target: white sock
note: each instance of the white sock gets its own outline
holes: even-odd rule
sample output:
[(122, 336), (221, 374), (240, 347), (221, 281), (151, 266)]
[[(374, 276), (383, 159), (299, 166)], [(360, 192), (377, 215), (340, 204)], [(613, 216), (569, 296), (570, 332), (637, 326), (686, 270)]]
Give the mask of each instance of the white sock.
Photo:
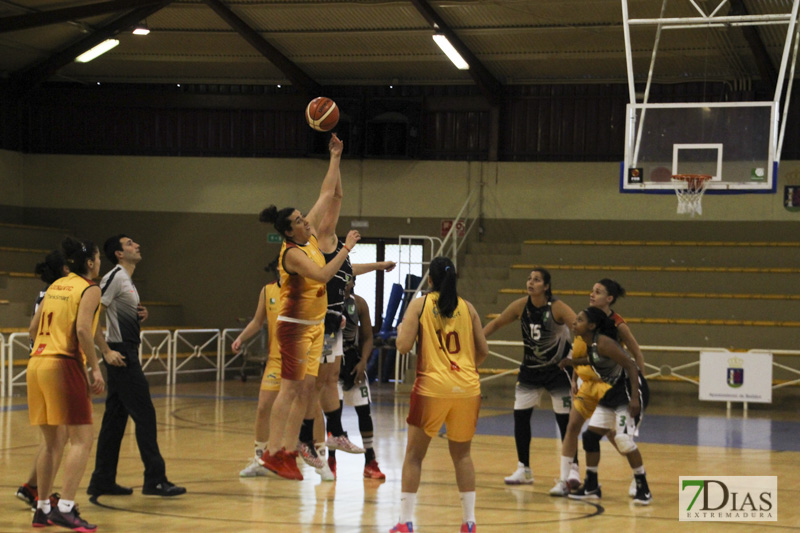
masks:
[(462, 509), (463, 523), (470, 522), (475, 523), (475, 507), (476, 493), (474, 490), (469, 492), (460, 492), (461, 503)]
[(643, 465), (639, 467), (633, 469), (634, 474), (636, 475), (640, 475), (645, 474), (645, 469)]
[(560, 470), (561, 478), (559, 479), (566, 481), (568, 478), (575, 458), (571, 457), (561, 456), (561, 465)]
[(254, 451), (255, 457), (260, 458), (268, 447), (268, 442), (266, 441), (255, 441), (254, 446)]
[(64, 513), (68, 513), (73, 509), (74, 505), (74, 501), (62, 499), (60, 499), (58, 504), (58, 508), (60, 512)]
[(46, 499), (37, 501), (37, 509), (42, 509), (45, 514), (46, 514), (50, 513), (51, 509), (51, 504), (49, 498)]
[(598, 466), (590, 467), (591, 466), (586, 466), (586, 471), (588, 472), (592, 472), (596, 474), (598, 471)]
[(411, 493), (401, 492), (401, 510), (399, 523), (413, 522), (413, 514), (415, 506), (416, 493)]

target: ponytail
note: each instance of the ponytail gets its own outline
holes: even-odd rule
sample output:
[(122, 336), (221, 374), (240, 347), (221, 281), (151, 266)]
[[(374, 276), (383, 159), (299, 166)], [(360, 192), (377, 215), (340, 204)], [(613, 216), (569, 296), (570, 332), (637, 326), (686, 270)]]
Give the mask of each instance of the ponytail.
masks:
[(79, 275), (86, 276), (89, 272), (88, 261), (94, 258), (97, 248), (93, 242), (86, 240), (82, 241), (71, 237), (66, 237), (62, 243), (62, 248), (66, 264), (71, 271)]
[(260, 212), (259, 221), (263, 223), (271, 223), (276, 230), (285, 238), (288, 238), (286, 232), (291, 230), (292, 221), (289, 219), (296, 208), (291, 207), (287, 207), (280, 210), (274, 205), (271, 205)]
[(37, 264), (35, 267), (34, 273), (39, 276), (42, 281), (49, 285), (63, 276), (63, 269), (65, 265), (65, 259), (61, 252), (57, 250), (54, 250), (46, 256), (44, 261)]
[(435, 257), (431, 262), (429, 275), (433, 286), (433, 290), (439, 293), (437, 306), (441, 315), (447, 318), (451, 318), (458, 304), (457, 283), (457, 277), (455, 267), (450, 259), (443, 256)]
[(624, 288), (620, 284), (614, 280), (608, 278), (604, 278), (597, 283), (601, 284), (605, 288), (607, 292), (612, 298), (611, 304), (613, 305), (619, 297), (625, 296), (626, 292)]
[(587, 323), (595, 324), (597, 333), (610, 337), (616, 341), (619, 340), (616, 324), (603, 310), (597, 307), (591, 306), (583, 310), (587, 318)]

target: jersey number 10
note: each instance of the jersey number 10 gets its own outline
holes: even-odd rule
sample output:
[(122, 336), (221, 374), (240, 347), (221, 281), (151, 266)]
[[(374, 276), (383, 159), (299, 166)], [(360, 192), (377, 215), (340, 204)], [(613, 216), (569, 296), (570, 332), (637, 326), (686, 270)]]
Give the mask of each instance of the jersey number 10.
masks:
[(441, 330), (436, 330), (436, 333), (439, 343), (443, 350), (450, 354), (454, 354), (459, 353), (461, 348), (458, 333), (454, 331), (449, 332), (443, 337)]

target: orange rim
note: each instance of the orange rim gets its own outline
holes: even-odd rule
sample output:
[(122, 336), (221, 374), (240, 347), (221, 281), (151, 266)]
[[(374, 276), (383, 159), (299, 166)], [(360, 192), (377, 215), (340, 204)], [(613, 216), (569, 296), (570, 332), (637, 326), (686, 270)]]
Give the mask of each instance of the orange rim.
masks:
[(675, 180), (687, 181), (704, 182), (712, 179), (711, 175), (684, 174), (678, 174), (671, 177)]

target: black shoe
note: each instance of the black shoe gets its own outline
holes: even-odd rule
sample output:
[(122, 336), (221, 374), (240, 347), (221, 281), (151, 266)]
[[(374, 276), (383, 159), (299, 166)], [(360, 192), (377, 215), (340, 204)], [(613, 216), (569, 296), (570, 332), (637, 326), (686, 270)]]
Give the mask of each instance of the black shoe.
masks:
[(633, 503), (637, 505), (645, 506), (651, 504), (652, 498), (646, 478), (644, 474), (640, 475), (635, 475), (636, 485), (636, 495), (634, 496)]
[(145, 485), (142, 490), (142, 493), (146, 495), (154, 495), (166, 497), (178, 496), (186, 493), (186, 488), (177, 486), (166, 480), (165, 480), (155, 485), (151, 486)]
[(113, 485), (107, 486), (98, 486), (90, 484), (87, 490), (87, 494), (97, 497), (103, 495), (133, 495), (133, 489), (121, 486), (115, 482)]
[(66, 513), (61, 512), (57, 507), (53, 508), (47, 517), (50, 524), (57, 525), (81, 532), (90, 533), (97, 530), (97, 526), (89, 523), (80, 517), (77, 506), (74, 506), (70, 512)]
[(37, 508), (33, 517), (32, 523), (32, 527), (37, 528), (46, 527), (51, 525), (48, 519), (49, 514), (44, 512), (42, 509)]
[(568, 498), (576, 500), (600, 500), (602, 497), (601, 486), (597, 486), (592, 489), (587, 489), (585, 485), (578, 490), (569, 494)]
[(38, 492), (36, 488), (31, 487), (26, 483), (17, 489), (16, 493), (16, 497), (20, 500), (24, 502), (34, 510), (36, 509), (38, 496)]

